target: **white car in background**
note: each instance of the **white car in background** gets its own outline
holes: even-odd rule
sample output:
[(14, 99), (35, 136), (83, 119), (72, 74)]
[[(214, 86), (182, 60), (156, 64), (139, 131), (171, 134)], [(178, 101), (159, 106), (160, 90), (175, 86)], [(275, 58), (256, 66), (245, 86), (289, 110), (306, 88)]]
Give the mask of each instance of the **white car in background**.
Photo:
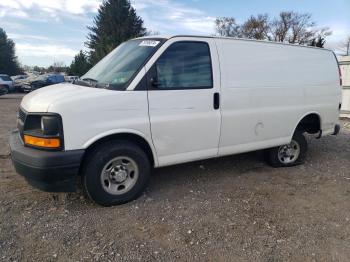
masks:
[(65, 76), (65, 81), (70, 83), (74, 83), (74, 82), (79, 80), (79, 76)]
[(14, 89), (13, 81), (8, 75), (4, 74), (0, 74), (0, 95), (2, 94), (6, 94), (15, 90)]
[(18, 75), (14, 76), (11, 76), (11, 79), (14, 81), (18, 80), (22, 80), (28, 78), (28, 75)]
[(15, 76), (11, 76), (11, 78), (13, 81), (14, 91), (19, 92), (23, 91), (22, 90), (22, 87), (23, 83), (27, 80), (29, 76), (27, 75), (17, 75)]

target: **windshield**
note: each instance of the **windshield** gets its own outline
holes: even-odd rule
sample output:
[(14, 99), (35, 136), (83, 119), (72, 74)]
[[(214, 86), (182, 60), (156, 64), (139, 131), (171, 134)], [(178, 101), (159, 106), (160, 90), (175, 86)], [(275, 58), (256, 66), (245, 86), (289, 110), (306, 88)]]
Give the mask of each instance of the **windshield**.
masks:
[(84, 75), (80, 78), (83, 80), (97, 83), (97, 87), (102, 85), (110, 89), (125, 90), (129, 82), (144, 64), (161, 45), (161, 39), (141, 39), (139, 40), (131, 40), (120, 45), (104, 58)]
[(0, 78), (4, 81), (12, 81), (12, 80), (9, 76), (1, 75), (0, 74)]

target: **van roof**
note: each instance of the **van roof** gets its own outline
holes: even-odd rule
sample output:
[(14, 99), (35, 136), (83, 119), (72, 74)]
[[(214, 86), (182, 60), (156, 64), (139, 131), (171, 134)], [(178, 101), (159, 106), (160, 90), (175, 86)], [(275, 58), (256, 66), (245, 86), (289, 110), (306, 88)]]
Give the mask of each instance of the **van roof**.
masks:
[(152, 39), (156, 38), (165, 39), (169, 40), (169, 39), (181, 37), (202, 38), (221, 39), (225, 39), (239, 41), (260, 42), (258, 43), (273, 44), (289, 46), (297, 47), (308, 48), (316, 49), (320, 51), (329, 51), (333, 53), (333, 51), (329, 49), (303, 45), (286, 43), (273, 41), (263, 40), (250, 39), (231, 37), (214, 36), (194, 35), (154, 35), (152, 36), (146, 36), (138, 38), (136, 39)]

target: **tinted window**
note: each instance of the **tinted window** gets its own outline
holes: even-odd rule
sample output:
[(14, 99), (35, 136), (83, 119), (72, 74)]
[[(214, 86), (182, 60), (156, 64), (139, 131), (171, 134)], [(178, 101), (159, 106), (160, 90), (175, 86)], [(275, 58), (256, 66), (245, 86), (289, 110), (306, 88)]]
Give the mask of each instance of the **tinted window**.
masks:
[(210, 52), (208, 44), (203, 42), (179, 42), (170, 46), (161, 56), (157, 62), (156, 66), (158, 81), (158, 89), (189, 89), (212, 88), (213, 85), (212, 80), (212, 72)]
[(5, 75), (1, 76), (0, 77), (3, 81), (12, 81), (12, 79), (8, 76), (3, 76)]

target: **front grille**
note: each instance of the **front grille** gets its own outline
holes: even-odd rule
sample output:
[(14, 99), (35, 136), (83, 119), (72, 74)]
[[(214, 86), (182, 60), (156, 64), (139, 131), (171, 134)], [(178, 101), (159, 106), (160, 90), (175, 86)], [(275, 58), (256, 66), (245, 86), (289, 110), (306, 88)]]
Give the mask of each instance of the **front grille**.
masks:
[(19, 121), (20, 119), (23, 124), (25, 122), (26, 114), (20, 107), (18, 114)]
[(24, 126), (26, 118), (27, 115), (25, 111), (20, 108), (18, 113), (17, 126), (18, 129), (22, 138), (23, 135)]

